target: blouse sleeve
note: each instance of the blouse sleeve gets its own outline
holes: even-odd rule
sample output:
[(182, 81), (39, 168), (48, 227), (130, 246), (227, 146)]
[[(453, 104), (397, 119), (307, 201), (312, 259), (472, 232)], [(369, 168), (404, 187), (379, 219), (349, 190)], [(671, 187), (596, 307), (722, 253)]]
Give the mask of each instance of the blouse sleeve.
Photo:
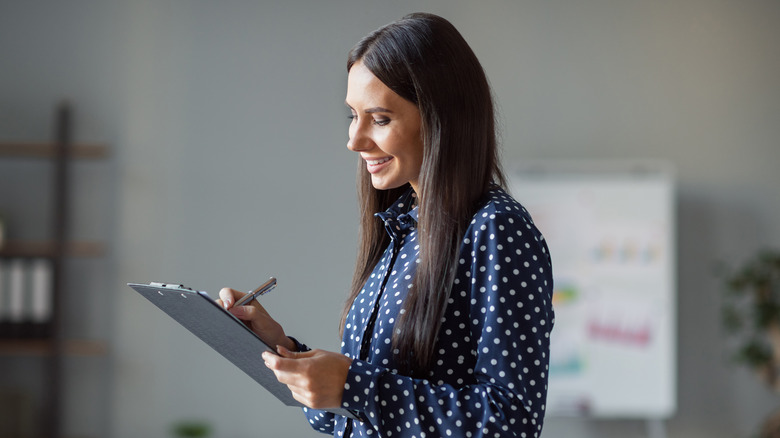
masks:
[(312, 428), (317, 431), (326, 434), (333, 435), (335, 424), (335, 414), (326, 411), (313, 409), (304, 407), (303, 410)]
[[(335, 420), (335, 415), (326, 411), (311, 409), (304, 406), (303, 411), (313, 429), (320, 432), (332, 435), (334, 430)], [(297, 351), (302, 352), (311, 350), (308, 346), (302, 343), (292, 336), (287, 336), (294, 342)]]
[(397, 436), (538, 437), (541, 432), (545, 408), (549, 354), (549, 337), (554, 321), (552, 305), (552, 273), (549, 255), (544, 239), (526, 214), (493, 213), (472, 225), (461, 252), (461, 270), (465, 270), (465, 278), (459, 274), (450, 299), (469, 299), (468, 316), (461, 314), (462, 322), (470, 327), (471, 335), (460, 350), (439, 351), (440, 358), (456, 365), (458, 356), (472, 354), (476, 359), (469, 371), (475, 383), (458, 387), (445, 383), (436, 376), (424, 380), (398, 375), (364, 361), (354, 360), (349, 372), (342, 401), (342, 407), (361, 411), (381, 436)]

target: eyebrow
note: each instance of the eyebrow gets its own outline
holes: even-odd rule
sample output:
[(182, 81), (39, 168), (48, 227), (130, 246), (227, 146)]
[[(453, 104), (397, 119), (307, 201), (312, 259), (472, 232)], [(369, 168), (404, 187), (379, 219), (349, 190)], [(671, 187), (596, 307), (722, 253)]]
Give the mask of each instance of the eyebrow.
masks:
[[(393, 111), (389, 109), (382, 107), (376, 106), (378, 107), (367, 108), (369, 109), (364, 110), (364, 113), (369, 114), (380, 112), (391, 113), (393, 113)], [(345, 105), (354, 110), (349, 104), (345, 102)]]
[(364, 112), (368, 114), (373, 113), (379, 112), (383, 112), (392, 113), (393, 111), (389, 109), (382, 107), (374, 107), (372, 108), (366, 109)]

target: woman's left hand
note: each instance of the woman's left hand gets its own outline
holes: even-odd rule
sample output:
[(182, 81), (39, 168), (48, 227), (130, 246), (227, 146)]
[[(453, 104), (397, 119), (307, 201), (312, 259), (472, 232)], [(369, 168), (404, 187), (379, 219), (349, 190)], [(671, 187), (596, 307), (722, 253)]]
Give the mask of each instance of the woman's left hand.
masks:
[(265, 363), (275, 374), (279, 382), (287, 385), (296, 400), (313, 409), (340, 408), (344, 387), (352, 360), (342, 354), (317, 349), (304, 352), (293, 352), (279, 345), (278, 350), (279, 356), (265, 351), (262, 356)]

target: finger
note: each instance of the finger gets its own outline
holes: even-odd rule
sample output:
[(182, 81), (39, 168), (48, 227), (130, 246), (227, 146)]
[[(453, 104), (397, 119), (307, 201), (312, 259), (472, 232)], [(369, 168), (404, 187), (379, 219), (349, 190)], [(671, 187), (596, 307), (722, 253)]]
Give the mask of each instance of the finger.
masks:
[(244, 294), (231, 288), (222, 288), (219, 293), (220, 300), (222, 304), (225, 309), (230, 309), (239, 297)]
[(284, 362), (289, 360), (280, 357), (269, 352), (263, 352), (262, 357), (266, 366), (273, 371), (278, 381), (291, 387), (291, 390), (297, 380), (298, 376), (295, 371), (290, 369)]
[(277, 345), (276, 347), (277, 349), (277, 353), (281, 356), (285, 358), (296, 359), (299, 357), (299, 353), (290, 350), (281, 345)]
[(297, 387), (297, 380), (298, 376), (296, 374), (278, 370), (273, 370), (276, 378), (279, 382), (288, 386), (292, 392), (300, 392), (300, 388)]
[[(267, 351), (262, 353), (262, 357), (266, 365), (276, 373), (281, 373), (296, 374), (300, 374), (305, 365), (298, 359), (288, 356), (276, 355)], [(282, 347), (288, 355), (295, 355), (299, 357), (305, 353), (298, 353), (292, 352)]]
[(299, 393), (292, 387), (288, 385), (288, 387), (290, 390), (294, 399), (299, 402), (306, 406), (309, 406), (309, 399), (305, 396)]
[(316, 349), (302, 352), (298, 352), (290, 350), (282, 345), (277, 345), (277, 353), (281, 356), (285, 358), (292, 359), (301, 359), (310, 358), (316, 355), (320, 351)]
[(337, 407), (337, 404), (334, 404), (326, 402), (314, 392), (304, 387), (298, 386), (293, 382), (286, 384), (292, 394), (293, 398), (308, 407), (315, 409), (323, 409)]
[(275, 371), (280, 368), (280, 357), (268, 351), (264, 351), (261, 356), (266, 366), (271, 369)]
[(316, 397), (313, 393), (305, 388), (300, 387), (293, 384), (287, 384), (287, 388), (288, 387), (294, 399), (308, 407), (313, 408), (317, 408), (314, 402)]
[(255, 323), (262, 325), (262, 317), (268, 313), (263, 311), (257, 305), (248, 303), (248, 304), (240, 306), (236, 306), (234, 305), (227, 310), (231, 313), (238, 318), (244, 321), (252, 321)]
[(247, 308), (247, 306), (233, 306), (227, 310), (236, 317), (242, 320), (252, 320), (251, 312), (252, 308)]
[(306, 364), (300, 360), (301, 356), (307, 356), (312, 352), (296, 353), (281, 347), (281, 352), (285, 353), (291, 353), (298, 356), (298, 359), (279, 356), (269, 352), (264, 352), (262, 357), (265, 361), (267, 366), (273, 371), (277, 380), (288, 387), (292, 394), (294, 399), (309, 407), (316, 408), (317, 405), (315, 395), (312, 391), (311, 381), (306, 374)]

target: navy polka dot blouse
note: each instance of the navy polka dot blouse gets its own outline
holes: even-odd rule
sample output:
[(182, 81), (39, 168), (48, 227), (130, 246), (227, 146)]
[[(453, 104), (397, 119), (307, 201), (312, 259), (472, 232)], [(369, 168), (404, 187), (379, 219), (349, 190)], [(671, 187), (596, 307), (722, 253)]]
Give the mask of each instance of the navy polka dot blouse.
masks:
[(547, 388), (550, 332), (553, 326), (552, 292), (553, 286), (550, 256), (543, 237), (524, 208), (500, 188), (489, 192), (489, 199), (473, 218), (461, 244), (459, 264), (437, 341), (434, 366), (427, 379), (416, 379), (398, 374), (396, 368), (396, 354), (391, 343), (393, 327), (415, 272), (419, 251), (416, 228), (418, 207), (412, 208), (413, 192), (408, 192), (389, 210), (376, 214), (383, 221), (392, 240), (364, 287), (355, 300), (347, 317), (342, 344), (342, 353), (353, 359), (343, 393), (342, 407), (356, 411), (365, 421), (356, 421), (318, 410), (304, 409), (313, 429), (336, 436), (369, 437), (538, 437), (542, 429)]

